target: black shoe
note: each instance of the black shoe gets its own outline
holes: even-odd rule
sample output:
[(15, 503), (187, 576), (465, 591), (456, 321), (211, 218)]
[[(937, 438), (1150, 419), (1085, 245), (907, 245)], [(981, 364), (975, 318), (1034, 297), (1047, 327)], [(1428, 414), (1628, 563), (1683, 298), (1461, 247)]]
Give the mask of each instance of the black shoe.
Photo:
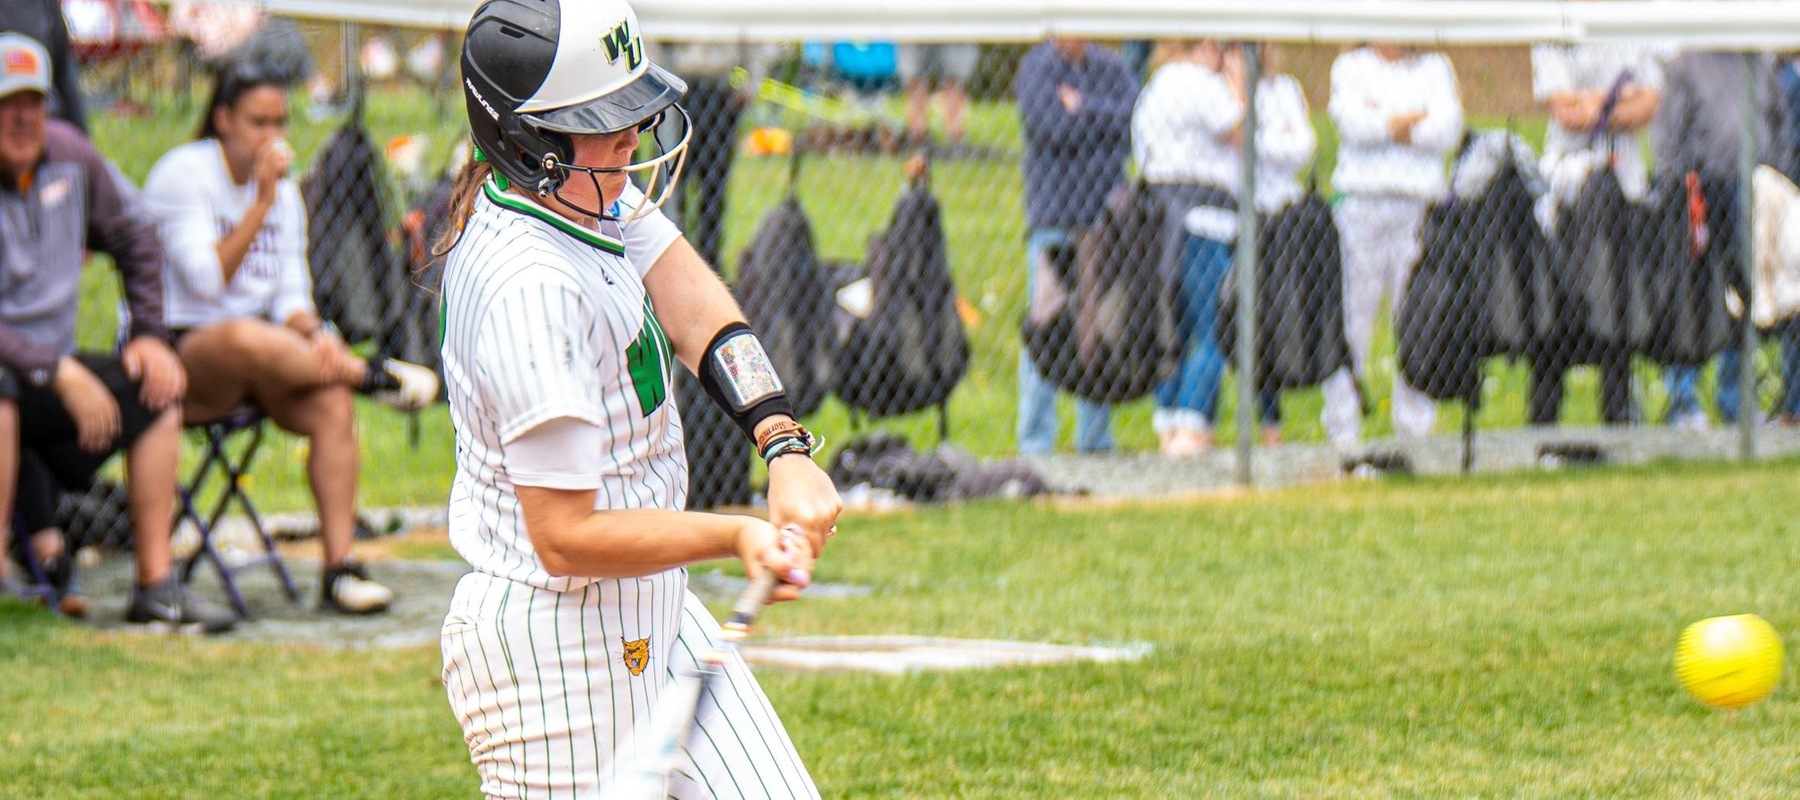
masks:
[(343, 565), (325, 570), (322, 575), (321, 610), (352, 614), (374, 614), (387, 610), (394, 598), (393, 592), (370, 578), (363, 564), (353, 559), (347, 559)]
[[(65, 552), (54, 558), (45, 559), (41, 558), (33, 559), (27, 552), (29, 537), (14, 537), (10, 554), (15, 564), (29, 581), (35, 581), (40, 575), (52, 594), (44, 599), (46, 605), (54, 604), (59, 612), (66, 616), (80, 618), (85, 616), (88, 610), (88, 603), (75, 584), (75, 564), (71, 553), (67, 552), (66, 537), (64, 547)], [(35, 575), (31, 561), (36, 561)]]
[(398, 379), (386, 370), (386, 359), (378, 356), (369, 360), (363, 379), (356, 389), (359, 394), (371, 395), (377, 392), (397, 390), (400, 386)]
[(153, 630), (172, 632), (217, 634), (231, 630), (237, 620), (236, 615), (227, 609), (191, 595), (179, 581), (172, 577), (155, 586), (134, 588), (126, 622), (135, 625), (141, 625)]
[(379, 357), (369, 361), (362, 381), (355, 391), (402, 411), (418, 411), (432, 404), (438, 397), (439, 381), (435, 373), (426, 367), (396, 359)]

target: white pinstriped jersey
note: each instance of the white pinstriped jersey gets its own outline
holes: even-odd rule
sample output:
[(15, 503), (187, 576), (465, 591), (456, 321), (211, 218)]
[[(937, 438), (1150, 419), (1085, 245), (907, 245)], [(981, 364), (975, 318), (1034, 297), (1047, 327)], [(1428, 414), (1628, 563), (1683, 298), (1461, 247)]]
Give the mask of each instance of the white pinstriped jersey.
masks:
[[(488, 798), (592, 797), (618, 773), (618, 753), (634, 752), (673, 676), (696, 670), (696, 652), (720, 646), (720, 628), (686, 586), (685, 568), (626, 579), (555, 578), (545, 572), (528, 539), (507, 461), (507, 446), (536, 425), (565, 417), (589, 422), (606, 432), (605, 471), (595, 483), (599, 508), (683, 508), (687, 480), (681, 428), (667, 383), (676, 363), (650, 308), (637, 263), (652, 264), (680, 234), (660, 213), (596, 233), (488, 184), (446, 266), (444, 278), (444, 369), (457, 436), (457, 472), (448, 507), (451, 543), (476, 570), (459, 581), (443, 626), (444, 685)], [(678, 800), (816, 800), (819, 794), (778, 717), (742, 661), (734, 657), (695, 711), (695, 730), (668, 789)], [(640, 202), (641, 194), (628, 192), (625, 203)]]
[[(553, 419), (573, 418), (595, 425), (606, 434), (605, 471), (599, 478), (596, 505), (603, 509), (685, 508), (687, 477), (682, 431), (671, 390), (671, 369), (679, 368), (663, 331), (652, 313), (641, 275), (680, 233), (659, 211), (634, 221), (624, 230), (607, 221), (599, 231), (581, 227), (524, 198), (503, 192), (491, 181), (484, 188), (444, 271), (442, 293), (444, 323), (443, 366), (456, 438), (457, 471), (448, 503), (450, 543), (476, 570), (540, 588), (569, 592), (593, 581), (586, 578), (557, 578), (546, 572), (530, 544), (505, 456), (508, 445), (531, 428)], [(635, 266), (627, 249), (644, 251), (642, 266)], [(641, 194), (629, 189), (624, 203), (640, 202)]]

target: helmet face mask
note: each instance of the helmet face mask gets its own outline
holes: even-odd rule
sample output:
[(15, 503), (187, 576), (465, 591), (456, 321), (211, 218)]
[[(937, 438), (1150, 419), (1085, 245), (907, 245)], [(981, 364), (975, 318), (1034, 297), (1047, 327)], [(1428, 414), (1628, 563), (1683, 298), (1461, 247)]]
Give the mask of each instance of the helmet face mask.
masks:
[[(612, 218), (600, 190), (600, 175), (648, 173), (640, 180), (647, 198), (624, 218), (632, 219), (659, 207), (671, 194), (684, 162), (690, 127), (686, 113), (675, 103), (687, 88), (680, 79), (645, 59), (635, 14), (624, 0), (489, 0), (476, 10), (467, 29), (461, 61), (467, 109), (473, 141), (496, 171), (510, 183), (545, 199), (552, 197), (587, 217)], [(615, 168), (575, 163), (573, 136), (615, 133), (643, 125), (655, 145), (647, 157)], [(569, 203), (562, 189), (577, 173), (586, 174), (595, 191), (597, 209)], [(678, 138), (664, 130), (679, 119)]]
[[(627, 222), (659, 209), (672, 195), (686, 162), (687, 148), (691, 139), (691, 120), (680, 105), (671, 105), (674, 116), (664, 111), (638, 125), (641, 151), (648, 151), (645, 158), (615, 167), (596, 166), (573, 163), (573, 141), (569, 141), (567, 161), (553, 153), (544, 154), (542, 167), (549, 180), (547, 192), (542, 187), (536, 190), (540, 198), (553, 196), (559, 202), (585, 216)], [(563, 195), (562, 188), (578, 174), (585, 175), (592, 187), (597, 202), (603, 202), (605, 196), (601, 184), (601, 177), (621, 174), (637, 183), (645, 200), (634, 207), (620, 207), (617, 215), (609, 208), (589, 208)], [(679, 128), (672, 133), (664, 131), (679, 120)], [(664, 138), (676, 138), (674, 144), (665, 144)]]

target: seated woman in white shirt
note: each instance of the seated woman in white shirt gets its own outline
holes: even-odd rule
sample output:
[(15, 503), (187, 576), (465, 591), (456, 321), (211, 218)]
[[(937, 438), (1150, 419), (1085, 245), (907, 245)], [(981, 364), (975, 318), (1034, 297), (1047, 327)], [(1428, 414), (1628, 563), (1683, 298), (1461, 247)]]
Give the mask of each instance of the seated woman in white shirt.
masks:
[(423, 408), (437, 397), (437, 377), (424, 367), (391, 360), (372, 362), (354, 356), (330, 326), (323, 324), (313, 304), (304, 209), (296, 184), (287, 175), (295, 155), (284, 140), (289, 104), (285, 88), (239, 66), (222, 69), (197, 140), (169, 151), (154, 167), (144, 188), (147, 205), (156, 216), (169, 263), (165, 276), (165, 315), (190, 380), (183, 414), (188, 424), (218, 420), (247, 402), (260, 407), (277, 426), (310, 439), (308, 472), (317, 508), (325, 554), (321, 608), (362, 614), (386, 610), (393, 592), (371, 580), (350, 552), (355, 528), (359, 454), (352, 393), (363, 393), (401, 409)]

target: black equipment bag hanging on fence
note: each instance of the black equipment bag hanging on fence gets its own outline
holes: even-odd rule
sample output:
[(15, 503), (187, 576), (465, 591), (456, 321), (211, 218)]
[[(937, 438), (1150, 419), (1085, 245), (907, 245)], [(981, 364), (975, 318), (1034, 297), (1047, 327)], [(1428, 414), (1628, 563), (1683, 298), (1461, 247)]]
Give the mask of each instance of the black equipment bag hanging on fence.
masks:
[[(1259, 234), (1256, 334), (1256, 387), (1259, 391), (1303, 388), (1320, 384), (1333, 373), (1352, 364), (1344, 331), (1341, 242), (1331, 208), (1310, 186), (1306, 198), (1266, 218)], [(1221, 351), (1234, 366), (1238, 331), (1238, 275), (1235, 264), (1222, 285), (1215, 334)]]
[(740, 257), (736, 292), (748, 320), (764, 343), (777, 374), (781, 377), (797, 417), (816, 412), (829, 390), (835, 341), (832, 292), (817, 257), (810, 224), (796, 196), (790, 194), (765, 217), (757, 235)]
[(1482, 356), (1529, 357), (1540, 332), (1553, 328), (1554, 313), (1549, 298), (1551, 245), (1535, 214), (1538, 198), (1545, 189), (1535, 175), (1529, 181), (1523, 171), (1530, 165), (1520, 163), (1517, 157), (1524, 142), (1508, 133), (1509, 144), (1513, 144), (1483, 198), (1483, 224), (1498, 246), (1488, 249), (1490, 279), (1484, 304), (1487, 341)]
[(380, 350), (392, 353), (390, 329), (405, 311), (413, 288), (400, 255), (390, 245), (388, 233), (387, 197), (381, 181), (385, 171), (381, 158), (353, 112), (351, 121), (330, 136), (301, 187), (308, 215), (309, 258), (314, 284), (314, 296), (321, 318), (336, 325), (348, 342), (376, 339)]
[(1488, 277), (1479, 265), (1482, 249), (1479, 201), (1455, 199), (1431, 206), (1422, 229), (1422, 254), (1408, 282), (1396, 324), (1400, 369), (1412, 387), (1437, 400), (1466, 400), (1473, 406), (1479, 405), (1482, 353), (1487, 346), (1481, 300)]
[(1652, 335), (1656, 320), (1654, 298), (1650, 288), (1650, 264), (1644, 257), (1645, 209), (1627, 198), (1613, 169), (1599, 169), (1587, 179), (1574, 204), (1560, 212), (1554, 249), (1552, 301), (1556, 309), (1555, 324), (1534, 350), (1541, 354), (1564, 349), (1573, 365), (1599, 363), (1606, 353), (1642, 348)]
[(1407, 285), (1396, 324), (1400, 367), (1409, 383), (1435, 400), (1464, 400), (1472, 413), (1480, 408), (1484, 360), (1496, 355), (1517, 355), (1529, 348), (1531, 321), (1537, 306), (1533, 286), (1542, 286), (1541, 269), (1545, 245), (1534, 214), (1535, 197), (1522, 171), (1520, 143), (1514, 135), (1494, 133), (1465, 137), (1455, 172), (1457, 195), (1429, 209), (1423, 228), (1421, 257)]
[[(403, 316), (392, 324), (385, 355), (421, 365), (442, 374), (440, 301), (439, 289), (444, 258), (433, 256), (433, 248), (449, 223), (449, 211), (454, 175), (447, 171), (414, 198), (401, 224), (407, 256), (409, 295)], [(441, 396), (447, 391), (447, 383), (440, 386)]]
[[(853, 409), (878, 417), (909, 413), (934, 406), (943, 406), (967, 370), (970, 351), (958, 311), (939, 205), (923, 179), (914, 180), (898, 200), (887, 229), (872, 238), (867, 263), (873, 296), (868, 317), (855, 320), (836, 355), (834, 372), (838, 397)], [(815, 321), (823, 329), (829, 329), (829, 314)]]
[(1059, 388), (1096, 403), (1115, 404), (1143, 397), (1176, 372), (1183, 348), (1176, 322), (1175, 293), (1161, 270), (1165, 210), (1140, 181), (1119, 186), (1109, 196), (1099, 224), (1083, 233), (1073, 248), (1050, 248), (1042, 264), (1035, 264), (1037, 291), (1022, 326), (1022, 338), (1038, 371)]
[(1653, 334), (1640, 343), (1640, 351), (1650, 358), (1665, 365), (1700, 365), (1735, 344), (1739, 325), (1730, 315), (1726, 298), (1732, 288), (1741, 285), (1738, 203), (1734, 181), (1704, 179), (1692, 172), (1658, 174), (1653, 182), (1641, 258), (1651, 275), (1648, 290), (1652, 296)]

